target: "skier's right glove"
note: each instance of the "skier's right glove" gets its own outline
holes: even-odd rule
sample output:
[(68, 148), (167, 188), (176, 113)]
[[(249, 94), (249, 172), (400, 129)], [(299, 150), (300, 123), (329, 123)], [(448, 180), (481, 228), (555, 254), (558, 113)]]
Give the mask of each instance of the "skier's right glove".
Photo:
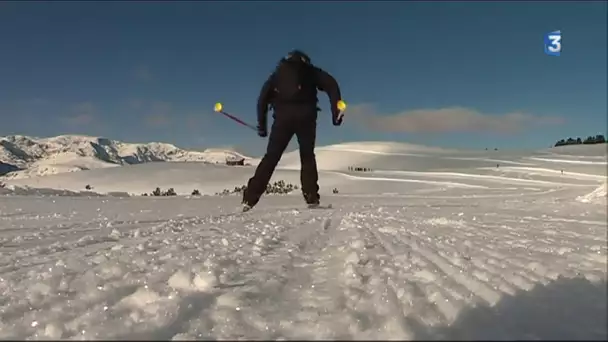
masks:
[(342, 124), (343, 116), (339, 115), (333, 117), (332, 122), (334, 126), (340, 126)]
[(344, 113), (337, 108), (334, 108), (332, 111), (332, 122), (334, 126), (339, 126), (342, 124), (343, 118)]
[(344, 115), (344, 111), (346, 108), (346, 104), (341, 100), (337, 102), (336, 106), (332, 108), (332, 122), (334, 126), (340, 126), (342, 123)]
[(264, 138), (268, 136), (268, 132), (266, 127), (259, 125), (257, 127), (257, 133), (260, 137)]

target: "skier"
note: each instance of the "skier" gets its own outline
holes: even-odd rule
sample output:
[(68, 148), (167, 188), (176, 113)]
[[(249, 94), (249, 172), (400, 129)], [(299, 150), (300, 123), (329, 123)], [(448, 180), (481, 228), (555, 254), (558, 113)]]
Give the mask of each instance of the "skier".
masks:
[(268, 137), (267, 124), (268, 105), (272, 106), (274, 119), (270, 133), (266, 152), (253, 175), (249, 180), (243, 195), (243, 211), (247, 211), (257, 204), (260, 198), (265, 191), (275, 169), (291, 139), (295, 134), (298, 140), (301, 166), (301, 187), (304, 198), (309, 207), (318, 206), (320, 202), (317, 166), (314, 151), (315, 145), (318, 108), (317, 89), (326, 92), (330, 100), (333, 126), (340, 126), (342, 122), (342, 114), (337, 103), (341, 101), (341, 93), (337, 81), (329, 74), (323, 70), (311, 64), (310, 57), (300, 50), (294, 50), (281, 60), (275, 70), (264, 83), (259, 96), (257, 105), (258, 133), (260, 137)]

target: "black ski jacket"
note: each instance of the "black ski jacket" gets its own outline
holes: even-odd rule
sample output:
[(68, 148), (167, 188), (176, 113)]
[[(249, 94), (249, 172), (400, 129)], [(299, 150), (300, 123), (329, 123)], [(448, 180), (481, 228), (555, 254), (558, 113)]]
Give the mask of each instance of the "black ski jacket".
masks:
[[(263, 85), (258, 98), (257, 109), (257, 113), (258, 125), (263, 128), (267, 127), (267, 120), (268, 106), (273, 104), (274, 113), (292, 110), (296, 110), (299, 112), (308, 111), (306, 107), (310, 107), (310, 111), (317, 112), (318, 108), (317, 106), (318, 100), (317, 94), (311, 97), (309, 101), (304, 102), (290, 103), (281, 102), (277, 103), (273, 102), (274, 86), (272, 83), (274, 73), (269, 76)], [(339, 113), (337, 104), (341, 99), (341, 93), (339, 85), (333, 76), (320, 68), (311, 65), (310, 70), (313, 74), (317, 89), (327, 93), (330, 101), (332, 116), (335, 121)]]

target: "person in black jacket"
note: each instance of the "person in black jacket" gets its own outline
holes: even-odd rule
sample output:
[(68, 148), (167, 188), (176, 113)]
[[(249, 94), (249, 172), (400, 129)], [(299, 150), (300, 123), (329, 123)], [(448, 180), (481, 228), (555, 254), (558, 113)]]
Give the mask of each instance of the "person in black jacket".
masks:
[(301, 185), (304, 198), (308, 206), (317, 206), (320, 202), (317, 165), (314, 152), (316, 136), (316, 130), (318, 107), (317, 90), (325, 91), (330, 99), (333, 126), (339, 126), (342, 122), (342, 113), (338, 107), (338, 103), (341, 99), (341, 93), (337, 81), (327, 72), (311, 64), (309, 56), (298, 50), (294, 50), (281, 60), (276, 68), (263, 85), (258, 100), (257, 109), (258, 135), (265, 138), (268, 134), (267, 127), (267, 119), (268, 105), (272, 106), (274, 119), (269, 138), (266, 152), (258, 166), (253, 177), (249, 179), (246, 190), (243, 195), (243, 210), (247, 211), (257, 204), (260, 198), (265, 191), (275, 169), (291, 139), (295, 135), (298, 140), (301, 165)]

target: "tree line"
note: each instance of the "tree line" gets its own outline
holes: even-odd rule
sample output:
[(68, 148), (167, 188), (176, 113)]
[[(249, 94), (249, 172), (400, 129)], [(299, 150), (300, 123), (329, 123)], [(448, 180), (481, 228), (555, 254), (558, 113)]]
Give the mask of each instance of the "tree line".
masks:
[(579, 136), (575, 139), (571, 137), (565, 140), (563, 139), (560, 140), (555, 143), (554, 147), (570, 145), (587, 144), (595, 144), (606, 143), (606, 140), (604, 136), (604, 135), (599, 134), (601, 135), (592, 136), (588, 136), (585, 140), (582, 140)]
[(348, 171), (369, 172), (373, 171), (372, 170), (371, 168), (363, 167), (348, 166)]

